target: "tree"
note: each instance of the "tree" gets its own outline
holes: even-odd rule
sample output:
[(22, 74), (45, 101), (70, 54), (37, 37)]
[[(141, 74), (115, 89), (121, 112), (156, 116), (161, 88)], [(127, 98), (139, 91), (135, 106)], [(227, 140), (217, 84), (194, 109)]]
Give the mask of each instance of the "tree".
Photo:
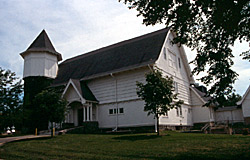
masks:
[[(57, 89), (51, 88), (49, 89), (43, 90), (43, 91), (35, 96), (34, 102), (35, 106), (34, 111), (34, 116), (36, 116), (36, 127), (39, 127), (39, 124), (43, 121), (45, 120), (47, 123), (47, 125), (49, 121), (51, 124), (51, 128), (52, 130), (53, 128), (53, 122), (57, 123), (61, 123), (65, 118), (66, 109), (67, 103), (67, 101), (60, 96), (62, 95), (55, 90)], [(51, 137), (52, 136), (53, 138), (53, 134), (51, 129)]]
[[(233, 60), (232, 61), (233, 56), (231, 48), (236, 40), (245, 41), (249, 42), (250, 38), (250, 0), (199, 0), (195, 1), (191, 0), (124, 0), (124, 2), (129, 5), (129, 8), (135, 9), (139, 12), (138, 16), (143, 16), (143, 23), (146, 25), (154, 25), (158, 23), (165, 23), (166, 26), (171, 28), (176, 34), (176, 38), (174, 38), (173, 43), (186, 45), (192, 49), (197, 51), (197, 56), (193, 62), (196, 66), (193, 71), (194, 74), (198, 74), (207, 70), (207, 74), (200, 79), (205, 85), (212, 85), (208, 92), (209, 95), (213, 97), (207, 105), (213, 103), (217, 103), (221, 106), (234, 91), (232, 84), (234, 83), (237, 78), (238, 74), (232, 70)], [(250, 59), (250, 50), (243, 53), (244, 59)]]
[(227, 106), (237, 106), (237, 102), (238, 102), (243, 98), (238, 94), (233, 93), (232, 95), (228, 96), (227, 101), (225, 104), (225, 108)]
[(15, 73), (10, 71), (11, 70), (5, 70), (0, 67), (0, 115), (1, 113), (0, 120), (0, 129), (4, 129), (2, 128), (8, 126), (10, 127), (14, 125), (18, 128), (21, 127), (22, 123), (22, 103), (23, 87), (22, 82), (18, 77), (17, 78)]
[(148, 111), (148, 115), (153, 114), (157, 121), (157, 135), (159, 135), (159, 118), (161, 115), (165, 115), (169, 110), (175, 107), (180, 107), (183, 102), (184, 101), (178, 100), (177, 102), (177, 94), (174, 94), (173, 80), (172, 78), (167, 76), (163, 77), (161, 72), (158, 70), (152, 70), (152, 71), (148, 73), (145, 75), (146, 79), (146, 83), (144, 84), (140, 82), (137, 82), (137, 95), (145, 101), (144, 111)]

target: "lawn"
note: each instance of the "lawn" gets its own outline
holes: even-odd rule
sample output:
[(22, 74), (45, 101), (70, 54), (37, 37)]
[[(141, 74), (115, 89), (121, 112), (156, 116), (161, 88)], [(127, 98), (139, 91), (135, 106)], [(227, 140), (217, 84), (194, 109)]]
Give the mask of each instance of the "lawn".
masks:
[(23, 141), (8, 143), (0, 148), (0, 159), (26, 159), (24, 160), (33, 159), (58, 159), (62, 160), (75, 159), (125, 159), (129, 160), (134, 159), (144, 159), (167, 160), (172, 159), (176, 160), (181, 159), (195, 159), (200, 160), (213, 159), (217, 160), (226, 159), (235, 159), (239, 160), (250, 159), (250, 136), (234, 135), (233, 136), (227, 135), (217, 135), (195, 134), (187, 133), (165, 132), (163, 136), (158, 137), (154, 134), (121, 134), (117, 135), (111, 134), (71, 134), (58, 136), (52, 139), (49, 138)]

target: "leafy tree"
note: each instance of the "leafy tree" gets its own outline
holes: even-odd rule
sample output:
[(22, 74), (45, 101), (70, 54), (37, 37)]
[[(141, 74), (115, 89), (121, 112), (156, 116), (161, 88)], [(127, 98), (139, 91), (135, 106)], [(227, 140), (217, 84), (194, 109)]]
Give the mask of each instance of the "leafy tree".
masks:
[[(40, 122), (46, 120), (47, 124), (48, 124), (49, 121), (51, 124), (51, 129), (53, 129), (53, 122), (58, 123), (62, 122), (65, 118), (66, 109), (67, 103), (67, 101), (60, 96), (62, 95), (55, 90), (56, 89), (50, 88), (51, 89), (44, 90), (40, 93), (35, 96), (34, 102), (35, 106), (34, 111), (34, 115), (37, 117), (36, 120), (37, 121), (36, 126), (39, 127)], [(51, 132), (51, 136), (53, 136), (52, 131)]]
[(8, 126), (10, 127), (14, 125), (18, 128), (20, 128), (22, 124), (22, 99), (21, 97), (23, 93), (23, 87), (22, 82), (18, 77), (17, 78), (15, 73), (10, 71), (11, 70), (5, 70), (0, 67), (0, 116), (0, 129), (1, 129)]
[[(158, 23), (165, 23), (166, 26), (171, 28), (175, 33), (177, 37), (173, 40), (173, 43), (184, 44), (191, 48), (196, 50), (198, 54), (193, 62), (196, 66), (193, 71), (194, 74), (198, 74), (207, 70), (207, 74), (200, 79), (206, 85), (213, 84), (208, 93), (208, 94), (213, 97), (207, 105), (214, 102), (218, 102), (221, 106), (225, 102), (228, 96), (234, 92), (232, 84), (234, 83), (237, 78), (238, 74), (232, 70), (232, 66), (234, 63), (232, 59), (234, 57), (231, 48), (237, 39), (241, 41), (245, 40), (247, 43), (250, 39), (250, 0), (199, 0), (195, 1), (191, 0), (122, 0), (131, 8), (135, 9), (139, 12), (137, 16), (143, 16), (143, 23), (146, 25), (154, 25)], [(244, 59), (250, 59), (250, 50), (243, 53)]]
[(237, 106), (237, 102), (238, 102), (243, 98), (238, 94), (233, 93), (232, 95), (228, 96), (226, 103), (224, 104), (226, 108), (226, 106)]
[(137, 82), (137, 95), (145, 101), (144, 111), (148, 111), (148, 115), (153, 114), (157, 121), (157, 135), (159, 135), (159, 118), (161, 115), (165, 115), (169, 110), (175, 107), (180, 107), (183, 102), (182, 100), (177, 101), (177, 94), (174, 94), (173, 80), (172, 78), (167, 76), (163, 77), (161, 72), (158, 70), (152, 70), (152, 72), (150, 72), (145, 75), (146, 79), (146, 83), (144, 84), (140, 82)]

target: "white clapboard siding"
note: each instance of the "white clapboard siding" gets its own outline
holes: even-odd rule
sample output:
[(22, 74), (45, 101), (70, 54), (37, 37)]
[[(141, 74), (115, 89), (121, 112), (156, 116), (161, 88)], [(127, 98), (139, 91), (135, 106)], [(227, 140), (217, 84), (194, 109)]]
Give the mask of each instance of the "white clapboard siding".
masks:
[(189, 106), (187, 105), (182, 105), (181, 110), (182, 108), (182, 115), (177, 115), (176, 110), (177, 109), (170, 109), (172, 110), (168, 111), (168, 115), (166, 116), (161, 116), (159, 120), (159, 124), (161, 125), (174, 126), (181, 126), (179, 125), (186, 126), (191, 126), (193, 125), (192, 120), (192, 113)]
[[(178, 94), (179, 92), (178, 98), (184, 101), (186, 105), (187, 104), (190, 104), (190, 89), (189, 91), (190, 82), (185, 68), (184, 61), (183, 61), (179, 47), (176, 44), (172, 45), (171, 43), (171, 39), (172, 41), (173, 37), (172, 33), (169, 33), (162, 48), (162, 50), (158, 59), (156, 62), (156, 67), (160, 68), (163, 72), (164, 77), (166, 75), (174, 78), (174, 81), (177, 82), (178, 86)], [(171, 54), (174, 54), (176, 58), (171, 60), (176, 62), (174, 64), (174, 67), (170, 65)], [(164, 52), (166, 52), (166, 56), (164, 56)], [(179, 62), (180, 60), (180, 64), (179, 66)]]
[(216, 111), (215, 114), (215, 118), (217, 122), (224, 122), (224, 123), (228, 121), (231, 123), (239, 122), (243, 122), (244, 120), (242, 110), (241, 108), (233, 110), (220, 111)]
[(57, 75), (58, 68), (58, 64), (57, 57), (54, 55), (43, 52), (39, 53), (37, 52), (35, 53), (29, 53), (25, 55), (24, 60), (24, 68), (23, 77), (36, 76), (43, 76), (51, 78), (55, 78)]
[[(109, 113), (109, 109), (113, 109), (117, 107), (115, 103), (105, 104), (98, 105), (98, 112), (99, 118), (98, 116), (99, 126), (101, 128), (115, 128), (116, 126), (121, 127), (130, 127), (149, 126), (153, 126), (155, 123), (155, 119), (154, 121), (153, 115), (148, 116), (146, 111), (145, 113), (144, 108), (144, 102), (140, 100), (133, 100), (135, 101), (119, 102), (118, 104), (118, 108), (123, 108), (125, 113), (116, 115), (117, 114), (110, 115)], [(118, 117), (118, 121), (116, 121), (117, 119)]]
[(247, 92), (249, 93), (245, 93), (247, 94), (243, 102), (242, 103), (242, 107), (243, 115), (245, 118), (250, 117), (250, 92)]
[(197, 93), (196, 95), (192, 89), (191, 91), (191, 102), (193, 106), (201, 106), (205, 104), (204, 101), (202, 101), (200, 97), (198, 97)]
[(145, 80), (145, 73), (149, 71), (149, 69), (147, 68), (140, 68), (142, 69), (138, 69), (119, 73), (120, 74), (115, 74), (92, 80), (88, 82), (88, 86), (99, 102), (99, 104), (108, 103), (112, 103), (116, 101), (116, 80), (117, 82), (117, 101), (123, 101), (135, 99), (139, 99), (136, 93), (136, 87), (137, 89), (136, 83), (137, 81), (144, 82)]

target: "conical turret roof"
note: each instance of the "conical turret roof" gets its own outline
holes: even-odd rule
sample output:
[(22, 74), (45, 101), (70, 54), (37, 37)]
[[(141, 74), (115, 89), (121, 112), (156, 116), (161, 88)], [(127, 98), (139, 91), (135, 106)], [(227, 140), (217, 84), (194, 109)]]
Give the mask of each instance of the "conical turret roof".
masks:
[(61, 54), (56, 51), (47, 34), (45, 30), (42, 30), (42, 31), (38, 36), (28, 48), (27, 50), (21, 53), (21, 56), (24, 57), (25, 55), (25, 53), (32, 52), (48, 52), (52, 54), (57, 56), (59, 62), (60, 60), (61, 62), (62, 58)]

